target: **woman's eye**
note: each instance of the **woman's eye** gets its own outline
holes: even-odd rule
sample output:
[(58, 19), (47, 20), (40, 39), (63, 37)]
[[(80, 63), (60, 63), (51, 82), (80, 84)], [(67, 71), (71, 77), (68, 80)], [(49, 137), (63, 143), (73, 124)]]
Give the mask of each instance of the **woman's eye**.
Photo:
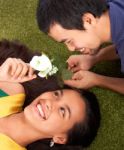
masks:
[(65, 115), (65, 108), (61, 107), (60, 110), (63, 117), (64, 119)]

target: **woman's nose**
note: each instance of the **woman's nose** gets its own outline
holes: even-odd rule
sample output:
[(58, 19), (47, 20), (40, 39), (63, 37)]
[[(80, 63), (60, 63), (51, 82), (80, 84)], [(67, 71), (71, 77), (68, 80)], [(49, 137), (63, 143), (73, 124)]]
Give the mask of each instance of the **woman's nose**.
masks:
[(54, 104), (53, 100), (50, 99), (46, 101), (45, 106), (45, 113), (47, 119), (52, 113), (55, 108), (55, 102)]
[(56, 107), (57, 109), (58, 104), (58, 100), (54, 99), (49, 99), (47, 102), (46, 106), (48, 111), (51, 111), (55, 109)]

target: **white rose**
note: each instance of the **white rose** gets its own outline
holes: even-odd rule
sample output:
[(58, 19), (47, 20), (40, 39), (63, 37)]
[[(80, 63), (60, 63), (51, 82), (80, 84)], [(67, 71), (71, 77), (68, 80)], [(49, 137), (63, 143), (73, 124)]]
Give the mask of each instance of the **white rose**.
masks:
[(54, 74), (58, 71), (58, 68), (57, 67), (53, 65), (52, 70), (48, 73), (50, 76)]
[(51, 62), (48, 57), (44, 54), (41, 56), (34, 56), (31, 61), (30, 64), (31, 67), (38, 71), (45, 71), (45, 73), (47, 69), (48, 73), (52, 68), (52, 66)]
[(53, 65), (52, 67), (52, 64), (49, 58), (44, 54), (41, 55), (43, 56), (34, 56), (30, 62), (30, 66), (34, 69), (38, 71), (39, 71), (38, 76), (43, 77), (47, 77), (47, 75), (51, 75), (55, 74), (58, 70), (59, 69), (55, 66)]

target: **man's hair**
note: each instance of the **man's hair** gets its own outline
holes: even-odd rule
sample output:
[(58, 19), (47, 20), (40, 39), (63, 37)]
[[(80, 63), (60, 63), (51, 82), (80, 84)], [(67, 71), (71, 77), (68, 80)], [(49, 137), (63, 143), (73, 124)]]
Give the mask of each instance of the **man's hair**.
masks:
[(37, 9), (37, 19), (38, 25), (41, 31), (46, 32), (44, 33), (49, 33), (50, 27), (55, 23), (56, 23), (60, 24), (63, 28), (68, 29), (74, 29), (85, 30), (83, 24), (82, 20), (82, 16), (86, 13), (90, 13), (94, 15), (94, 17), (100, 17), (103, 13), (107, 11), (108, 7), (106, 1), (104, 0), (39, 0), (38, 6)]

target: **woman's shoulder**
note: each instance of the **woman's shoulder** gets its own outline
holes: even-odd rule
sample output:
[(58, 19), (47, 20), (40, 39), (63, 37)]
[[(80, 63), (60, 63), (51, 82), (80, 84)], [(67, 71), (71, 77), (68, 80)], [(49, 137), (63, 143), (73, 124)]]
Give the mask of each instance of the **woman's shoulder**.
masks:
[(0, 100), (0, 118), (7, 116), (14, 113), (18, 113), (18, 112), (22, 111), (22, 107), (24, 103), (25, 99), (25, 94), (23, 93), (19, 93), (21, 94), (10, 95), (12, 96), (8, 95), (10, 96), (1, 97)]
[[(25, 100), (25, 94), (23, 93), (19, 93), (17, 94), (10, 95), (2, 96), (0, 98), (0, 104), (4, 101), (5, 102), (9, 103), (10, 101), (11, 103), (14, 102), (12, 103), (17, 102), (21, 102)], [(3, 100), (3, 101), (2, 101), (2, 100)]]
[(0, 97), (4, 97), (9, 95), (4, 91), (0, 89)]
[[(27, 149), (19, 145), (14, 141), (12, 139), (5, 135), (0, 133), (0, 149), (3, 150), (25, 150)], [(3, 141), (4, 141), (4, 142), (3, 143)]]
[(23, 86), (19, 83), (3, 82), (0, 82), (0, 88), (3, 92), (4, 90), (4, 94), (5, 93), (8, 95), (15, 95), (21, 93), (25, 93)]

